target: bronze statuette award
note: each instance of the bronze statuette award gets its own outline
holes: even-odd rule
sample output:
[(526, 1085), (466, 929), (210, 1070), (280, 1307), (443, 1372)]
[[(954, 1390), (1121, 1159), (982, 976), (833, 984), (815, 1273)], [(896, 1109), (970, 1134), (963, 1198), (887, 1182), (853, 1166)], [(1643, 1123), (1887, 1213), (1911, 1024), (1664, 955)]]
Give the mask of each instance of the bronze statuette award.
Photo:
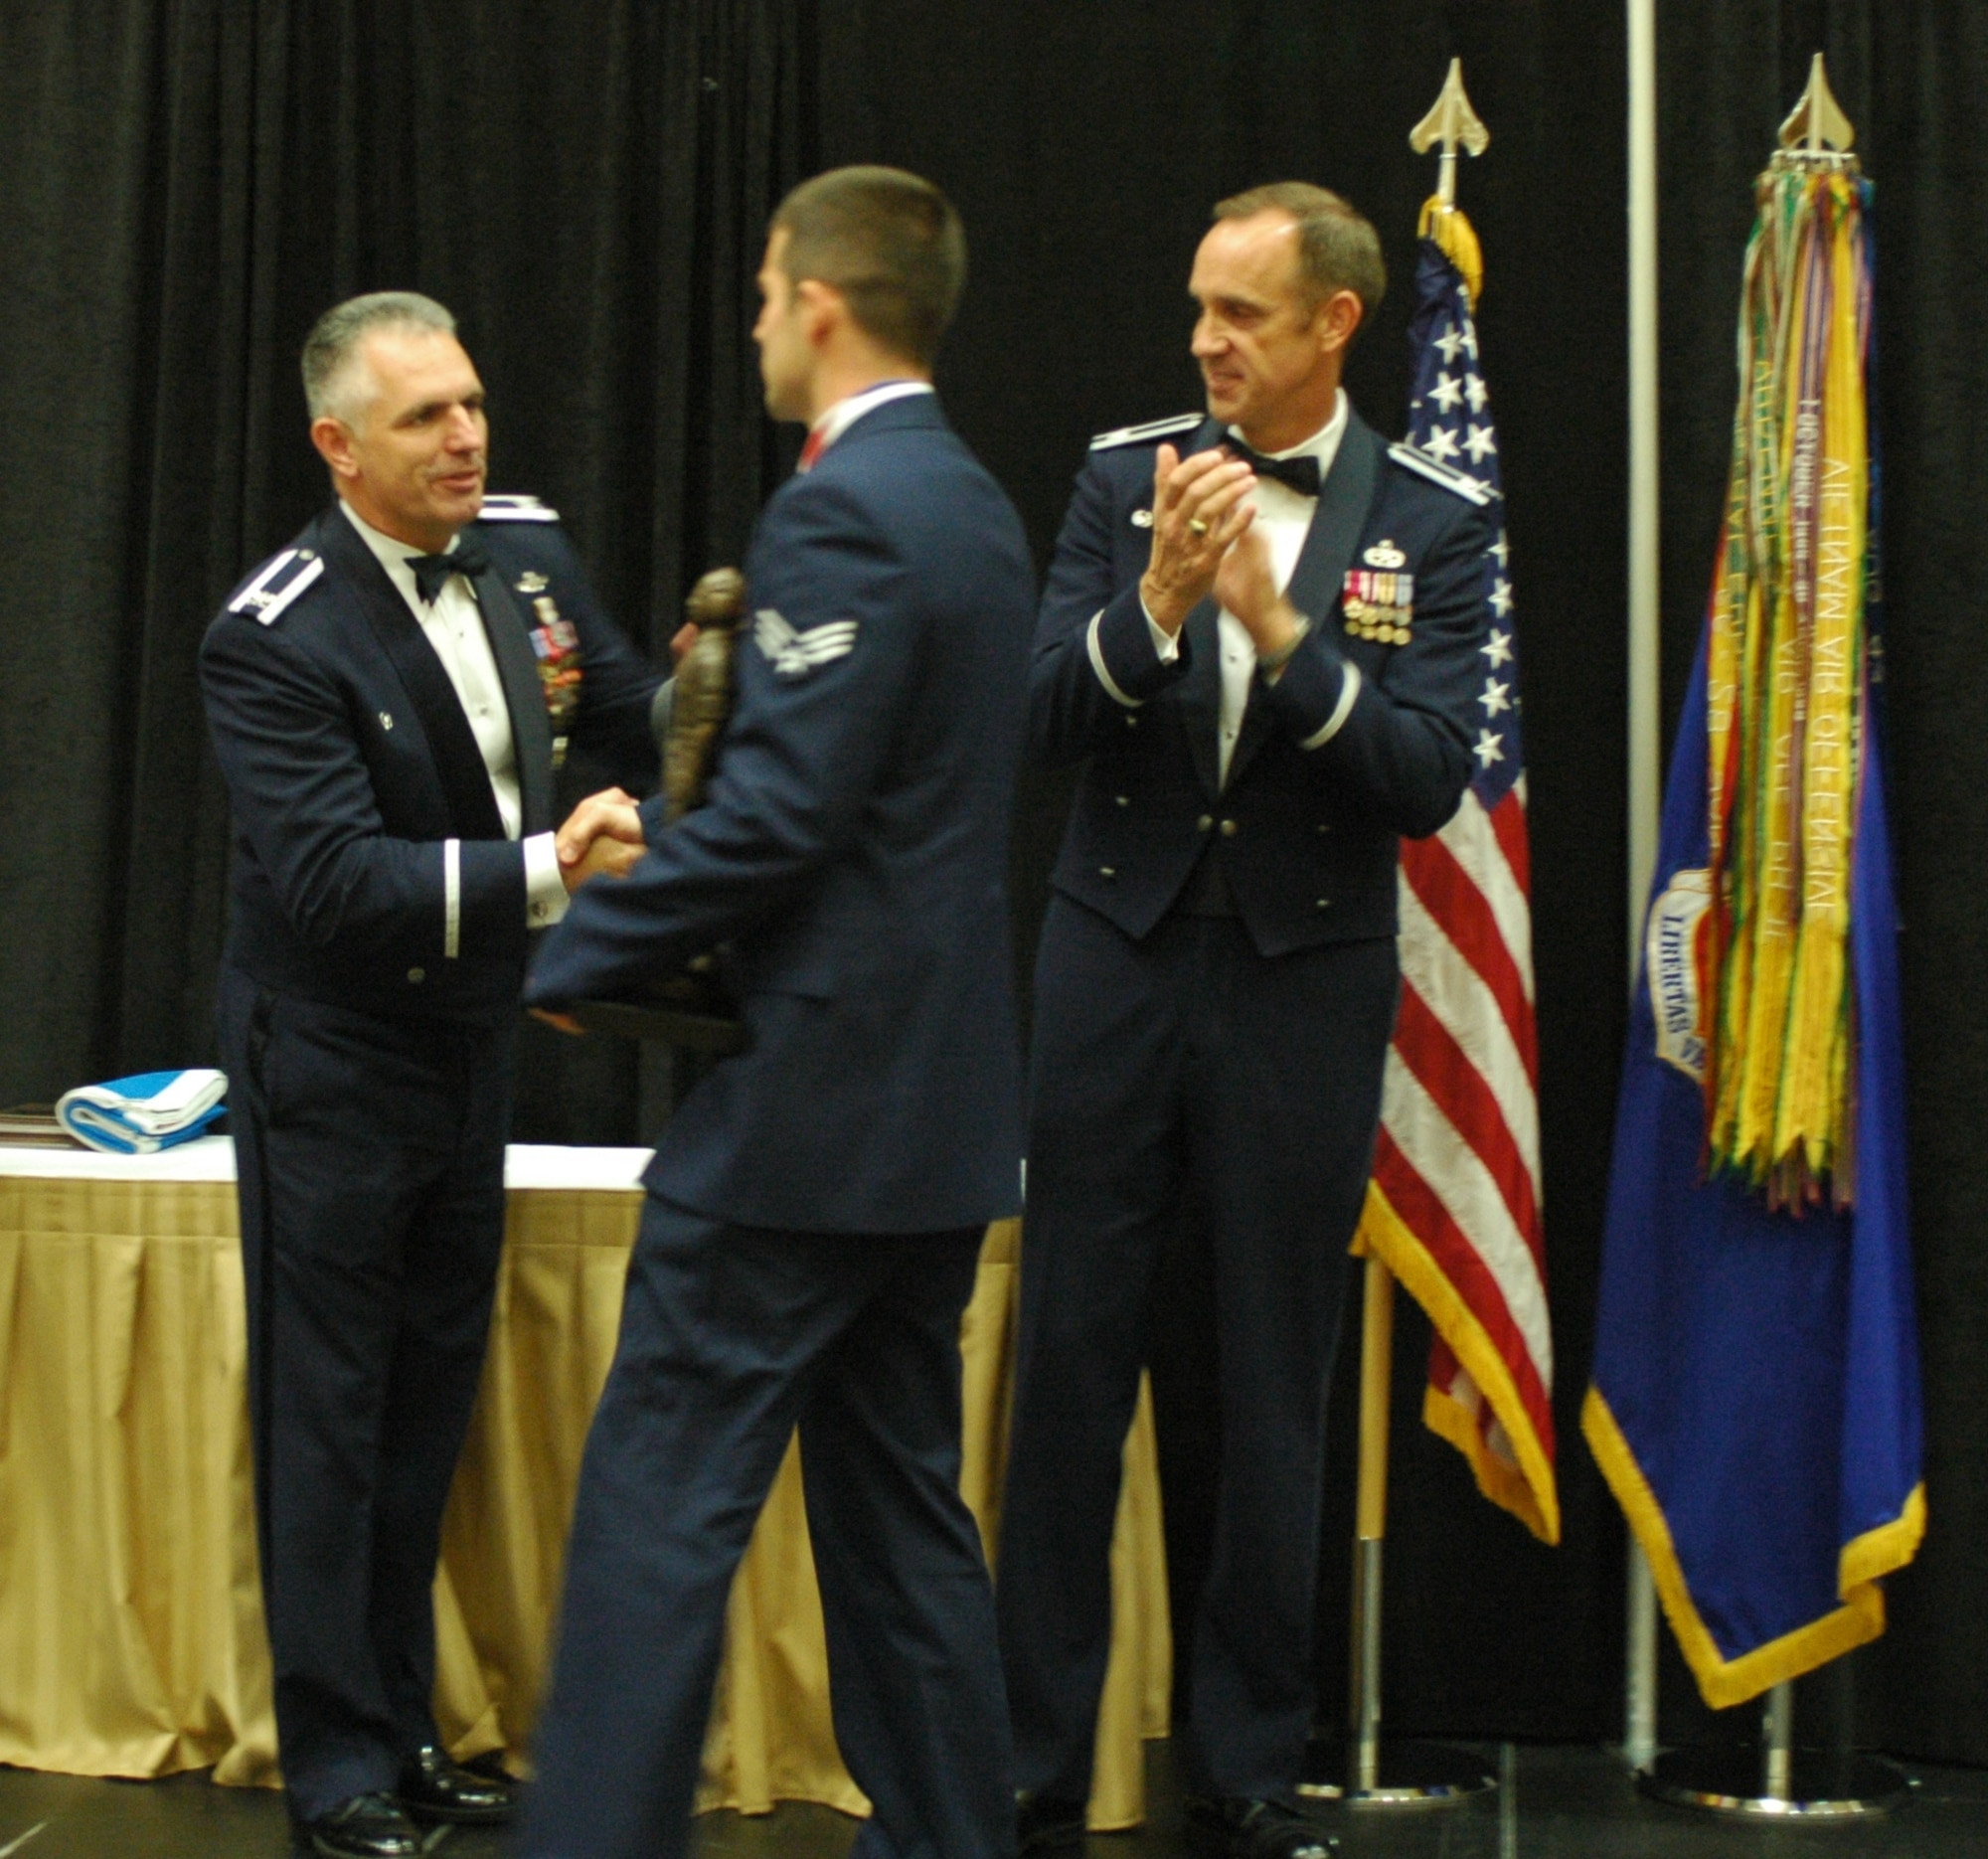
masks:
[[(662, 782), (666, 821), (672, 825), (703, 802), (732, 702), (734, 654), (739, 623), (744, 615), (745, 581), (737, 569), (720, 568), (703, 575), (686, 601), (688, 618), (698, 627), (698, 637), (678, 665), (661, 735)], [(573, 1017), (584, 1027), (722, 1056), (743, 1050), (746, 1042), (744, 1025), (720, 978), (715, 952), (697, 955), (682, 972), (649, 982), (625, 1000), (587, 1000), (574, 1004)]]

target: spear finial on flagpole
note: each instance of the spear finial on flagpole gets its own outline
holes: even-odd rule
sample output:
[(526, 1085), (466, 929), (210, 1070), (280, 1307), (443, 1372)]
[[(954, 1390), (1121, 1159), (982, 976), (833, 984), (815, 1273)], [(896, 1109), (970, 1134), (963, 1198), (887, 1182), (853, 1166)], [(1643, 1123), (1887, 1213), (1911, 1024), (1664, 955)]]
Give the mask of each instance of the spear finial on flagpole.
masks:
[(1847, 154), (1854, 141), (1854, 129), (1829, 87), (1823, 54), (1819, 52), (1813, 56), (1808, 83), (1791, 113), (1780, 126), (1777, 139), (1785, 151), (1819, 157), (1830, 151)]
[(1437, 199), (1444, 208), (1454, 205), (1456, 153), (1459, 144), (1473, 156), (1481, 155), (1488, 146), (1490, 134), (1476, 114), (1464, 90), (1459, 58), (1452, 58), (1445, 82), (1435, 105), (1408, 134), (1412, 151), (1422, 154), (1438, 143), (1442, 144)]

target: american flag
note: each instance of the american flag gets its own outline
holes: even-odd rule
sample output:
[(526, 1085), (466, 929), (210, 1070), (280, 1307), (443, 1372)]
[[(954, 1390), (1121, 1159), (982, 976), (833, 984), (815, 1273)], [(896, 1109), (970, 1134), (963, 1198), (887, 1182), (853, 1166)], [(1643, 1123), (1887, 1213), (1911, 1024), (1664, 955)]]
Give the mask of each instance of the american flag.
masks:
[(1418, 265), (1408, 442), (1483, 487), (1498, 531), (1483, 564), (1491, 626), (1484, 646), (1471, 783), (1454, 818), (1433, 838), (1403, 843), (1400, 884), (1403, 1000), (1387, 1065), (1380, 1135), (1358, 1246), (1379, 1256), (1423, 1307), (1434, 1325), (1423, 1419), (1469, 1459), (1481, 1490), (1550, 1543), (1559, 1539), (1552, 1391), (1553, 1363), (1542, 1237), (1528, 837), (1512, 596), (1497, 443), (1465, 279), (1432, 238), (1422, 240)]

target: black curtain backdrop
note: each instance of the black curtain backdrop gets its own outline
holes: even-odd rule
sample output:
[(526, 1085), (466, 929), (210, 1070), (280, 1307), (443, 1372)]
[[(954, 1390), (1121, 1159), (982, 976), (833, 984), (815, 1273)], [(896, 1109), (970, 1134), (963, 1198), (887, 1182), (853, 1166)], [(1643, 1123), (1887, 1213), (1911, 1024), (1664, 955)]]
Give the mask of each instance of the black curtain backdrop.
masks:
[[(1251, 7), (1044, 0), (575, 0), (392, 6), (369, 0), (56, 0), (9, 10), (0, 73), (0, 298), (11, 339), (0, 351), (0, 561), (7, 566), (0, 1101), (49, 1097), (83, 1079), (206, 1059), (226, 861), (225, 806), (205, 743), (193, 651), (222, 593), (325, 495), (295, 381), (295, 350), (319, 310), (358, 289), (413, 285), (452, 305), (492, 394), (496, 488), (536, 491), (562, 509), (609, 604), (657, 652), (696, 574), (740, 554), (755, 508), (793, 456), (760, 416), (748, 322), (765, 212), (795, 178), (840, 160), (894, 160), (937, 179), (967, 219), (973, 277), (939, 380), (955, 422), (1013, 494), (1045, 558), (1090, 432), (1195, 407), (1185, 275), (1212, 201), (1253, 181), (1303, 175), (1345, 190), (1380, 226), (1396, 285), (1355, 355), (1349, 388), (1376, 425), (1401, 429), (1414, 216), (1434, 173), (1405, 145), (1455, 53), (1494, 143), (1459, 179), (1488, 258), (1480, 327), (1504, 453), (1530, 751), (1546, 1183), (1566, 1542), (1549, 1552), (1486, 1503), (1417, 1419), (1426, 1327), (1406, 1307), (1399, 1334), (1385, 1678), (1390, 1733), (1607, 1739), (1620, 1733), (1623, 1532), (1579, 1438), (1624, 992), (1624, 49), (1619, 14), (1569, 0), (1261, 0)], [(1988, 715), (1969, 651), (1987, 613), (1971, 568), (1983, 368), (1966, 304), (1983, 255), (1976, 123), (1988, 53), (1964, 10), (1706, 0), (1661, 10), (1666, 716), (1674, 719), (1698, 636), (1734, 406), (1733, 329), (1752, 179), (1820, 47), (1877, 181), (1895, 827), (1901, 851), (1932, 1527), (1921, 1562), (1893, 1584), (1893, 1633), (1797, 1698), (1802, 1721), (1908, 1755), (1988, 1762), (1988, 1447), (1981, 1439), (1988, 1168), (1969, 1136), (1988, 1071), (1988, 945), (1975, 903), (1988, 792)], [(669, 1095), (625, 1047), (534, 1038), (521, 1138), (633, 1141)], [(1339, 1391), (1319, 1658), (1326, 1716), (1342, 1696), (1352, 1459), (1350, 1351)], [(1016, 854), (1018, 961), (1026, 978), (1066, 789), (1033, 775), (1022, 783)], [(1177, 1559), (1194, 1563), (1199, 1442), (1179, 1425), (1168, 1462)], [(1746, 1711), (1710, 1723), (1665, 1638), (1665, 1735), (1735, 1734)]]

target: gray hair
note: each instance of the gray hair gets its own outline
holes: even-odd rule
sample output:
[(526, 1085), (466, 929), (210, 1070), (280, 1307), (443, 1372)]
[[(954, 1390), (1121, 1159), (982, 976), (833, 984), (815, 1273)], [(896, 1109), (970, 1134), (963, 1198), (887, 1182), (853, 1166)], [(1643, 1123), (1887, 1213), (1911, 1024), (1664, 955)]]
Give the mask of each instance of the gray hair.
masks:
[(357, 296), (331, 308), (321, 316), (306, 339), (301, 356), (302, 379), (309, 417), (313, 422), (327, 415), (343, 419), (355, 410), (355, 365), (360, 344), (369, 335), (384, 328), (454, 334), (457, 322), (445, 307), (425, 295), (407, 291), (383, 291)]

